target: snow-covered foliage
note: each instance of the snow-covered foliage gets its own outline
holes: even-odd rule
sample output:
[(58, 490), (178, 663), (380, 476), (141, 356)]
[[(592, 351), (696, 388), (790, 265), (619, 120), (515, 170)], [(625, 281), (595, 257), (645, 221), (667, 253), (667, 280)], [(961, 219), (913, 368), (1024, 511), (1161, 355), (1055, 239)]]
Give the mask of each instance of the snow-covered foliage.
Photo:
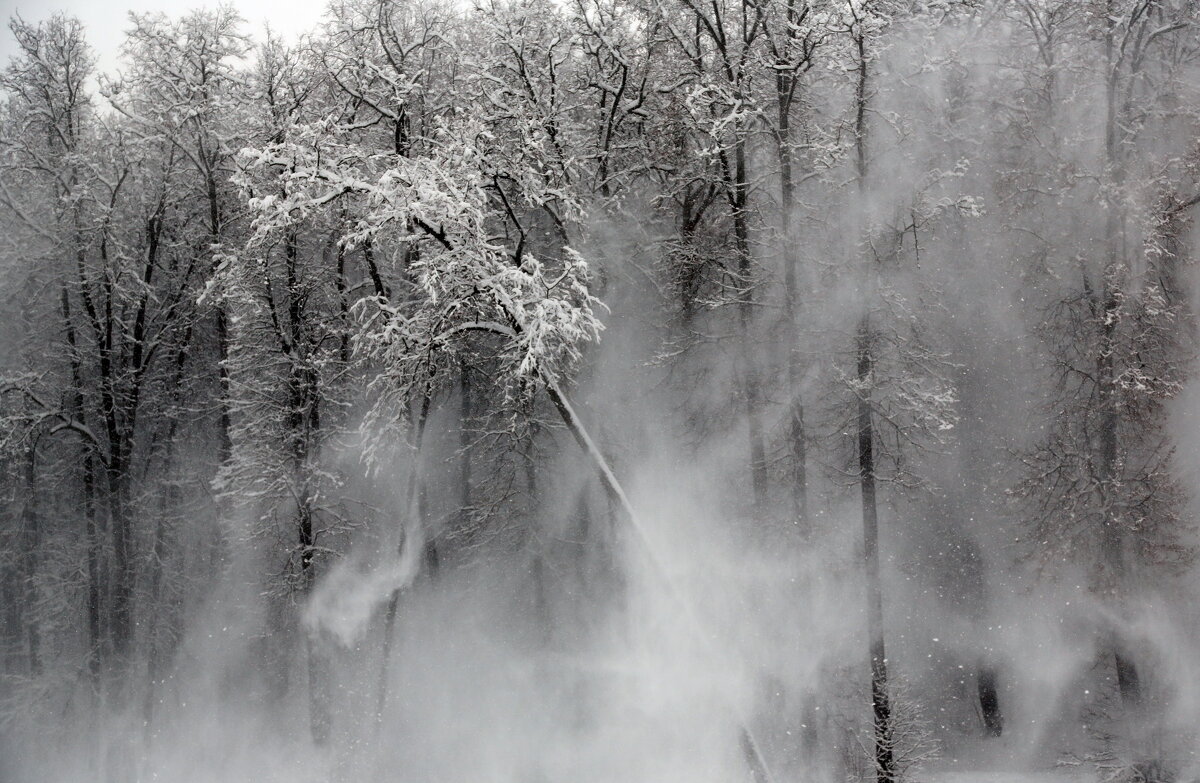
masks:
[[(279, 239), (280, 234), (343, 199), (354, 201), (357, 216), (338, 240), (347, 250), (369, 244), (406, 279), (407, 286), (393, 295), (364, 296), (353, 306), (361, 326), (355, 342), (361, 356), (381, 367), (374, 391), (408, 401), (442, 379), (463, 344), (482, 335), (501, 336), (499, 355), (514, 384), (522, 378), (558, 379), (579, 359), (582, 343), (597, 339), (601, 326), (594, 311), (598, 303), (587, 290), (588, 268), (583, 258), (568, 245), (545, 259), (518, 243), (506, 242), (502, 232), (512, 210), (555, 209), (556, 226), (574, 225), (580, 217), (578, 204), (561, 189), (543, 186), (543, 175), (527, 168), (514, 171), (509, 160), (495, 156), (495, 134), (473, 119), (462, 117), (442, 122), (428, 142), (428, 154), (417, 157), (369, 151), (344, 140), (332, 119), (297, 128), (287, 141), (241, 152), (240, 184), (250, 195), (253, 233), (244, 253), (252, 255)], [(267, 176), (273, 193), (255, 178)]]

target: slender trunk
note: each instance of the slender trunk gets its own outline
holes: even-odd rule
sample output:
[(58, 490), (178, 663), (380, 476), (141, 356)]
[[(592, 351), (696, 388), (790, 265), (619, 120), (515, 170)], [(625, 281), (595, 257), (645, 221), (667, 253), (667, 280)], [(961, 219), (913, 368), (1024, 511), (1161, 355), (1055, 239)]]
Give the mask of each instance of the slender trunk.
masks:
[(153, 738), (154, 708), (165, 671), (165, 650), (161, 641), (163, 612), (162, 607), (162, 587), (164, 562), (168, 555), (168, 517), (178, 505), (178, 492), (169, 475), (171, 462), (172, 440), (175, 428), (173, 423), (169, 428), (164, 459), (164, 473), (171, 488), (161, 487), (157, 511), (151, 558), (148, 598), (148, 608), (151, 618), (148, 630), (147, 675), (148, 680), (143, 704), (143, 721), (147, 743)]
[(778, 154), (780, 170), (782, 262), (784, 267), (786, 319), (791, 331), (788, 341), (788, 371), (789, 393), (792, 399), (789, 410), (788, 439), (791, 447), (793, 464), (792, 487), (793, 517), (798, 525), (805, 526), (808, 520), (807, 497), (807, 454), (804, 430), (804, 409), (801, 388), (801, 372), (798, 275), (799, 260), (796, 251), (796, 239), (793, 235), (792, 220), (795, 207), (795, 192), (790, 115), (797, 76), (781, 70), (777, 75), (778, 139)]
[[(807, 443), (805, 435), (800, 344), (800, 297), (798, 281), (799, 263), (796, 238), (793, 232), (793, 216), (795, 209), (795, 193), (793, 144), (791, 124), (791, 111), (798, 80), (797, 74), (781, 67), (776, 75), (777, 133), (777, 151), (780, 168), (781, 258), (784, 270), (785, 296), (785, 322), (789, 332), (787, 339), (787, 368), (788, 390), (791, 400), (788, 411), (787, 436), (792, 458), (791, 493), (793, 522), (804, 536), (810, 533), (808, 509), (807, 462)], [(819, 712), (815, 699), (806, 699), (799, 735), (800, 748), (803, 758), (814, 758), (819, 749), (818, 720)], [(793, 9), (793, 0), (789, 0), (789, 17)]]
[[(306, 645), (308, 673), (310, 730), (313, 741), (318, 745), (326, 744), (330, 738), (332, 726), (331, 693), (329, 689), (330, 668), (327, 651), (322, 648), (320, 640), (308, 635)], [(314, 561), (315, 539), (311, 489), (306, 478), (312, 475), (312, 466), (308, 464), (305, 478), (300, 487), (300, 505), (298, 515), (301, 551), (302, 589), (305, 593), (309, 592), (315, 577)], [(312, 445), (306, 444), (306, 449)]]
[(738, 284), (741, 288), (738, 310), (743, 347), (744, 375), (750, 468), (755, 509), (761, 512), (765, 506), (768, 487), (767, 469), (760, 412), (760, 393), (757, 362), (754, 355), (754, 340), (752, 334), (754, 297), (752, 282), (752, 257), (749, 240), (746, 146), (741, 130), (735, 145), (732, 190), (732, 208), (739, 279)]
[[(147, 738), (152, 736), (155, 703), (164, 680), (168, 662), (173, 652), (176, 629), (172, 627), (176, 612), (163, 610), (162, 583), (166, 560), (169, 556), (170, 532), (168, 521), (180, 508), (182, 498), (178, 482), (171, 479), (175, 440), (179, 424), (177, 411), (181, 396), (187, 357), (193, 332), (190, 325), (185, 331), (175, 356), (175, 367), (170, 389), (170, 403), (169, 420), (164, 440), (165, 450), (162, 460), (162, 473), (167, 483), (160, 491), (151, 565), (150, 604), (153, 614), (149, 630), (148, 682), (143, 709)], [(164, 643), (162, 636), (166, 624), (168, 641)]]
[[(883, 620), (879, 546), (879, 538), (871, 390), (874, 382), (874, 345), (870, 314), (874, 292), (872, 283), (875, 272), (868, 259), (864, 261), (863, 311), (857, 331), (857, 450), (862, 509), (867, 608), (867, 627), (870, 663), (874, 756), (878, 783), (892, 783), (895, 778), (895, 762), (893, 748), (893, 726)], [(856, 164), (860, 209), (865, 211), (868, 173), (866, 116), (868, 99), (869, 67), (865, 34), (860, 27), (854, 35), (858, 58), (858, 78), (856, 88)]]
[(471, 486), (471, 458), (470, 453), (472, 417), (472, 396), (468, 364), (464, 359), (460, 364), (460, 431), (459, 447), (460, 451), (459, 502), (460, 509), (465, 518), (470, 512), (472, 499)]
[(127, 469), (124, 464), (111, 461), (106, 471), (110, 531), (113, 550), (113, 581), (111, 597), (111, 628), (113, 651), (116, 660), (123, 665), (127, 663), (133, 642), (133, 603), (134, 569), (132, 557), (132, 539), (126, 494)]
[(353, 327), (351, 318), (346, 270), (346, 254), (344, 246), (335, 237), (336, 251), (336, 286), (338, 295), (339, 323), (341, 331), (339, 338), (339, 360), (342, 365), (348, 365), (351, 357), (350, 342), (350, 335)]
[[(1118, 452), (1119, 402), (1113, 362), (1116, 322), (1117, 297), (1107, 279), (1102, 297), (1104, 318), (1101, 345), (1097, 362), (1097, 375), (1103, 405), (1101, 417), (1099, 453), (1100, 502), (1105, 510), (1101, 540), (1105, 587), (1116, 607), (1118, 614), (1122, 614), (1128, 570), (1125, 553), (1125, 538), (1115, 511), (1115, 500), (1110, 496), (1117, 482)], [(1123, 639), (1122, 629), (1114, 627), (1108, 632), (1106, 641), (1112, 656), (1121, 700), (1127, 713), (1132, 713), (1140, 705), (1142, 696), (1139, 672)]]
[[(697, 229), (713, 198), (711, 187), (704, 188), (688, 184), (685, 188), (680, 204), (679, 227), (681, 245), (685, 248), (691, 248), (696, 241)], [(702, 264), (684, 261), (676, 273), (676, 283), (680, 298), (682, 326), (690, 331), (696, 312), (697, 297), (704, 275)]]
[(375, 295), (381, 297), (389, 297), (389, 291), (380, 274), (374, 255), (374, 251), (372, 242), (369, 238), (364, 242), (363, 249), (363, 258), (375, 292)]
[(37, 504), (38, 500), (38, 489), (36, 467), (36, 445), (31, 445), (26, 456), (25, 471), (25, 500), (22, 515), (23, 600), (27, 642), (28, 668), (30, 675), (34, 677), (40, 676), (42, 668), (40, 622), (36, 611), (37, 597), (36, 585), (41, 545), (41, 528)]
[[(218, 451), (219, 466), (227, 463), (232, 453), (230, 376), (228, 366), (229, 341), (228, 336), (228, 315), (224, 303), (217, 303), (215, 315), (215, 327), (218, 355), (218, 370), (220, 394), (219, 407)], [(221, 242), (223, 229), (218, 186), (215, 172), (210, 169), (205, 174), (205, 188), (209, 217), (209, 252), (215, 251)]]
[[(287, 438), (291, 441), (292, 479), (296, 500), (295, 523), (300, 562), (300, 592), (307, 596), (315, 580), (316, 524), (314, 504), (317, 488), (313, 483), (317, 472), (317, 451), (320, 435), (320, 379), (318, 370), (313, 366), (313, 351), (304, 334), (304, 296), (299, 266), (299, 239), (295, 231), (289, 231), (285, 244), (286, 333), (280, 336), (284, 351), (290, 364), (288, 382)], [(316, 745), (326, 744), (331, 732), (331, 717), (328, 658), (319, 641), (310, 635), (306, 639), (310, 732)]]
[[(21, 609), (24, 605), (24, 588), (22, 584), (22, 569), (19, 564), (12, 564), (2, 571), (3, 581), (0, 585), (0, 600), (3, 606), (3, 640), (4, 660), (3, 672), (6, 676), (0, 683), (11, 681), (12, 677), (20, 675), (25, 664), (21, 649), (24, 623)], [(6, 535), (2, 540), (4, 546), (18, 549), (20, 532), (16, 530), (12, 536)], [(11, 686), (0, 684), (0, 698), (7, 698), (11, 693)]]
[(1003, 729), (1003, 717), (1000, 707), (996, 670), (981, 662), (977, 667), (976, 683), (982, 718), (986, 732), (990, 735), (996, 737), (1001, 736)]
[(84, 303), (91, 322), (97, 358), (100, 416), (104, 426), (108, 449), (104, 467), (104, 476), (112, 551), (112, 572), (110, 629), (113, 655), (119, 667), (127, 666), (134, 635), (133, 612), (135, 572), (129, 502), (130, 461), (132, 446), (130, 429), (132, 413), (119, 385), (119, 367), (114, 367), (115, 349), (114, 327), (115, 323), (113, 283), (109, 271), (108, 235), (102, 232), (99, 247), (102, 272), (98, 303), (90, 290), (85, 270), (82, 245), (78, 253), (79, 282), (84, 295)]
[(888, 783), (894, 780), (894, 762), (892, 742), (892, 719), (888, 688), (888, 674), (883, 623), (876, 488), (876, 472), (873, 445), (872, 407), (869, 392), (873, 379), (873, 358), (869, 318), (864, 314), (858, 330), (857, 379), (860, 391), (857, 416), (858, 454), (862, 510), (867, 601), (867, 624), (871, 670), (871, 693), (875, 758), (878, 781)]
[[(968, 613), (978, 651), (974, 667), (976, 693), (983, 730), (987, 736), (996, 737), (1002, 736), (1004, 721), (991, 638), (993, 625), (989, 621), (992, 603), (988, 581), (986, 554), (991, 548), (979, 544), (972, 536), (954, 546), (961, 554), (953, 565), (959, 572), (962, 591), (957, 603)], [(969, 521), (982, 509), (990, 507), (987, 484), (993, 457), (989, 444), (993, 442), (983, 419), (991, 414), (978, 408), (980, 389), (987, 388), (975, 379), (973, 373), (963, 372), (958, 386), (962, 393), (959, 402), (960, 421), (965, 425), (958, 447), (958, 469), (963, 477), (963, 493), (958, 511), (959, 518)], [(963, 350), (968, 353), (979, 350), (978, 342), (972, 341)]]
[[(126, 517), (125, 492), (126, 468), (122, 427), (120, 418), (122, 405), (118, 400), (117, 380), (113, 365), (114, 349), (113, 283), (108, 271), (108, 243), (106, 234), (102, 233), (99, 247), (101, 266), (99, 292), (94, 292), (87, 272), (85, 247), (81, 239), (77, 240), (76, 263), (80, 296), (91, 329), (95, 352), (99, 409), (98, 413), (107, 441), (107, 451), (103, 463), (109, 535), (112, 548), (112, 581), (110, 588), (108, 627), (114, 660), (123, 665), (128, 653), (132, 630), (132, 565), (129, 560), (130, 551), (129, 532)], [(80, 346), (72, 330), (67, 334), (74, 361), (78, 361)], [(65, 315), (69, 315), (69, 301), (64, 294), (63, 307)]]
[[(1106, 215), (1105, 237), (1106, 255), (1101, 297), (1102, 332), (1097, 361), (1097, 378), (1102, 406), (1099, 453), (1100, 502), (1104, 510), (1101, 546), (1106, 585), (1119, 617), (1122, 613), (1129, 568), (1125, 556), (1125, 537), (1111, 495), (1120, 480), (1118, 473), (1118, 443), (1120, 415), (1120, 402), (1113, 362), (1121, 294), (1120, 287), (1124, 257), (1125, 217), (1121, 200), (1124, 183), (1122, 132), (1117, 92), (1121, 65), (1115, 49), (1114, 17), (1109, 15), (1104, 43), (1107, 67), (1105, 155), (1109, 181), (1109, 193), (1105, 201)], [(1107, 635), (1117, 679), (1119, 693), (1130, 729), (1137, 720), (1135, 715), (1142, 698), (1139, 672), (1123, 639), (1121, 629), (1113, 627)]]
[[(85, 445), (80, 448), (83, 467), (83, 487), (88, 583), (86, 608), (88, 635), (87, 665), (94, 693), (99, 695), (103, 665), (102, 588), (104, 578), (102, 558), (102, 532), (99, 525), (96, 492), (97, 470), (95, 457), (90, 447)], [(67, 286), (63, 285), (60, 291), (60, 303), (71, 371), (72, 385), (69, 410), (74, 418), (84, 421), (82, 370), (78, 355), (78, 345)]]
[[(431, 403), (431, 387), (427, 384), (420, 404), (413, 431), (413, 463), (410, 470), (405, 502), (405, 514), (409, 517), (404, 535), (398, 545), (397, 556), (402, 557), (406, 547), (417, 545), (423, 546), (423, 554), (426, 565), (436, 568), (438, 561), (436, 548), (429, 548), (422, 542), (414, 543), (413, 539), (423, 536), (424, 512), (420, 488), (420, 465), (425, 428)], [(388, 699), (388, 673), (393, 637), (401, 589), (394, 589), (390, 595), (385, 618), (376, 710), (376, 733), (381, 727)]]
[(96, 492), (97, 469), (93, 455), (86, 448), (83, 460), (84, 501), (86, 526), (88, 586), (87, 597), (87, 620), (89, 644), (87, 665), (95, 694), (99, 694), (104, 658), (104, 630), (102, 626), (102, 586), (105, 580), (104, 567), (101, 557), (103, 531), (99, 522)]
[(223, 465), (227, 463), (232, 453), (230, 398), (230, 379), (228, 367), (229, 346), (228, 329), (228, 318), (224, 305), (218, 305), (215, 315), (214, 325), (218, 351), (218, 371), (220, 392), (218, 426), (218, 464)]
[[(546, 551), (542, 537), (538, 534), (540, 518), (538, 512), (539, 504), (536, 466), (531, 454), (526, 456), (525, 466), (526, 480), (526, 491), (529, 498), (529, 529), (533, 530), (533, 549), (530, 567), (530, 573), (532, 584), (532, 605), (535, 628), (535, 644), (544, 648), (551, 640), (552, 623), (546, 562)], [(533, 427), (529, 439), (531, 453), (536, 434), (536, 427)]]

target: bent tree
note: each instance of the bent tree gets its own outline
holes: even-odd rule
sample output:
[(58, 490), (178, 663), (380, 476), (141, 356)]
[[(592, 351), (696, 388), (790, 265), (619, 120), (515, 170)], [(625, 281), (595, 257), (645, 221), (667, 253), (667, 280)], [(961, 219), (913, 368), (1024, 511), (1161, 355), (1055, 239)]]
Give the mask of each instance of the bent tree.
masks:
[[(489, 128), (477, 118), (458, 114), (441, 121), (419, 156), (363, 149), (333, 119), (312, 123), (281, 142), (242, 152), (243, 188), (265, 194), (250, 199), (253, 232), (248, 251), (292, 230), (298, 220), (314, 217), (342, 199), (356, 198), (359, 216), (339, 238), (346, 247), (372, 246), (379, 253), (392, 249), (410, 285), (397, 295), (384, 292), (361, 296), (353, 305), (358, 324), (354, 340), (358, 358), (370, 371), (368, 385), (373, 401), (368, 418), (386, 433), (388, 421), (403, 420), (411, 424), (413, 444), (419, 448), (434, 390), (449, 385), (463, 363), (483, 354), (495, 361), (505, 393), (514, 396), (544, 389), (568, 429), (596, 464), (605, 487), (637, 526), (629, 500), (561, 388), (586, 343), (598, 339), (602, 326), (595, 312), (602, 306), (587, 288), (588, 265), (572, 245), (584, 212), (570, 189), (566, 159), (554, 143), (553, 125), (536, 101), (523, 102), (516, 94)], [(410, 477), (400, 556), (411, 558), (424, 537), (415, 478)], [(380, 684), (380, 713), (386, 705), (386, 658), (400, 585), (392, 590), (386, 622), (384, 671)], [(766, 779), (765, 766), (747, 729), (741, 731), (757, 777)], [(498, 146), (495, 140), (506, 131), (522, 134), (525, 144)], [(536, 226), (552, 241), (527, 241)], [(269, 191), (261, 186), (264, 179), (275, 183)]]

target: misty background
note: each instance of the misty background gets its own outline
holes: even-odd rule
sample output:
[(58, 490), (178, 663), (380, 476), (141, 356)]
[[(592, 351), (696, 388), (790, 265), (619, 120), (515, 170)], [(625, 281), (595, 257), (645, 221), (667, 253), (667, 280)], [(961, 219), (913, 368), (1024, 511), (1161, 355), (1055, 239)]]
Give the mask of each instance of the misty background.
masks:
[(1198, 430), (1193, 213), (1200, 202), (1200, 10), (1185, 0), (576, 0), (337, 0), (328, 4), (239, 3), (206, 9), (6, 6), (0, 161), (0, 781), (931, 781), (1188, 783), (1200, 779), (1200, 619), (1196, 607)]

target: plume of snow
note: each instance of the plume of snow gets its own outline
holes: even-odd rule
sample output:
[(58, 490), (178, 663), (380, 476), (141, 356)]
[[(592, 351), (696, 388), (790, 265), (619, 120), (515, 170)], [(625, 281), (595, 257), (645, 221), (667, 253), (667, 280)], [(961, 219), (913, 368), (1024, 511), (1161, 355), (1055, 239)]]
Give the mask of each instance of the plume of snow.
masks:
[[(345, 647), (351, 647), (363, 638), (375, 612), (385, 604), (395, 592), (408, 587), (418, 575), (422, 542), (415, 539), (409, 530), (398, 557), (389, 561), (364, 568), (361, 562), (349, 557), (336, 563), (312, 591), (303, 613), (303, 621), (310, 634), (331, 636)], [(419, 539), (419, 525), (416, 532)]]

